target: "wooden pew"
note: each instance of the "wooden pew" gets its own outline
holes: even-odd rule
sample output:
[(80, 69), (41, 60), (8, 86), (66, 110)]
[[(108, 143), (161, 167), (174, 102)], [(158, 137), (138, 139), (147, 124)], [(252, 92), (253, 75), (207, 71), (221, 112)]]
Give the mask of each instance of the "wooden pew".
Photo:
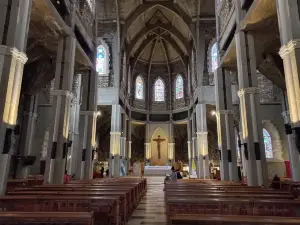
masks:
[(187, 225), (190, 224), (197, 225), (195, 224), (208, 225), (219, 225), (217, 224), (224, 225), (232, 225), (234, 224), (239, 225), (243, 224), (244, 225), (253, 225), (251, 224), (268, 225), (276, 224), (283, 225), (287, 225), (300, 224), (300, 218), (288, 217), (279, 217), (273, 218), (275, 217), (257, 216), (241, 216), (221, 215), (223, 216), (217, 215), (175, 215), (170, 217), (170, 224), (183, 224)]
[(78, 191), (69, 191), (71, 192), (65, 191), (24, 191), (10, 192), (6, 193), (9, 195), (18, 196), (28, 195), (47, 196), (88, 196), (105, 197), (109, 197), (111, 196), (116, 197), (120, 197), (120, 201), (119, 205), (120, 209), (120, 216), (122, 221), (127, 221), (129, 216), (131, 215), (133, 211), (128, 204), (129, 199), (128, 201), (126, 198), (126, 192), (116, 192), (110, 191), (112, 192), (86, 191), (80, 191), (76, 190)]
[(11, 212), (94, 212), (95, 224), (108, 224), (121, 225), (120, 216), (119, 204), (120, 198), (115, 196), (105, 197), (83, 196), (49, 196), (27, 195), (20, 195), (18, 196), (4, 196), (0, 197), (0, 211)]
[(61, 225), (69, 224), (76, 225), (93, 225), (94, 223), (93, 213), (81, 212), (75, 212), (77, 213), (71, 212), (0, 212), (0, 225), (14, 225), (18, 224), (27, 225), (38, 224)]

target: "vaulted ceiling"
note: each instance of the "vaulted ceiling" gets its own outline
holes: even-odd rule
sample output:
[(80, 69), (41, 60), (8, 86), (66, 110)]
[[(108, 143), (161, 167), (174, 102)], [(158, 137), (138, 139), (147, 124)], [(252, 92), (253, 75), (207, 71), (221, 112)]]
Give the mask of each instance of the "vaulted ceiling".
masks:
[(196, 18), (203, 17), (214, 18), (214, 1), (208, 0), (180, 0), (176, 1), (166, 0), (157, 1), (149, 0), (119, 0), (119, 7), (120, 11), (119, 14), (122, 27), (122, 39), (121, 37), (122, 48), (126, 51), (128, 59), (132, 59), (130, 64), (134, 67), (138, 60), (151, 64), (160, 63), (164, 63), (168, 64), (173, 61), (181, 60), (183, 64), (186, 64), (188, 58), (191, 53), (191, 50), (194, 44), (193, 39), (193, 33), (191, 27), (192, 23)]

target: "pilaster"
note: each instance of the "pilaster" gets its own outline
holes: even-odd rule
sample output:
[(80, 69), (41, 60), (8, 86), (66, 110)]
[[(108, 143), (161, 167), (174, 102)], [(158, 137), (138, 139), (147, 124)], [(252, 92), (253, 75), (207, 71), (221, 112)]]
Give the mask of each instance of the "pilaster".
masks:
[(238, 74), (239, 86), (240, 110), (243, 137), (245, 152), (248, 159), (247, 182), (249, 186), (253, 186), (262, 185), (267, 186), (269, 185), (268, 178), (266, 157), (265, 155), (262, 128), (262, 122), (260, 118), (260, 102), (259, 89), (257, 86), (256, 57), (255, 52), (255, 46), (253, 37), (251, 33), (246, 33), (240, 30), (235, 36), (237, 59)]

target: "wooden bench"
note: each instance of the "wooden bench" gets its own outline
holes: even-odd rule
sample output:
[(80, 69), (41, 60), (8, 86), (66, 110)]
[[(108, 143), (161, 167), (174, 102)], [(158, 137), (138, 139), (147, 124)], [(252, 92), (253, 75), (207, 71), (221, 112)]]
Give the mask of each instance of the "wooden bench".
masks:
[(276, 224), (285, 225), (300, 224), (300, 218), (286, 217), (279, 217), (273, 218), (275, 217), (257, 216), (246, 216), (216, 215), (198, 215), (200, 214), (194, 215), (184, 215), (180, 214), (182, 215), (174, 215), (170, 217), (169, 225), (170, 224), (182, 224), (186, 225), (190, 224), (197, 225), (195, 224), (208, 225), (219, 225), (217, 224), (224, 225), (231, 225), (233, 224), (242, 225), (240, 224), (247, 225), (257, 224), (262, 225), (269, 225)]
[(94, 223), (93, 213), (81, 212), (75, 212), (77, 213), (71, 212), (0, 212), (0, 225), (14, 225), (18, 224), (27, 225), (38, 224), (61, 225), (70, 224), (75, 225), (93, 225)]
[(114, 196), (106, 197), (82, 196), (49, 196), (27, 195), (21, 195), (17, 196), (4, 196), (0, 197), (0, 211), (13, 212), (94, 212), (94, 217), (97, 224), (112, 224), (117, 225), (121, 224), (120, 217), (119, 201), (120, 201), (119, 197)]
[(128, 201), (126, 199), (126, 192), (113, 192), (85, 191), (78, 191), (80, 190), (74, 191), (69, 191), (71, 192), (65, 191), (43, 191), (39, 190), (41, 191), (26, 191), (10, 192), (6, 193), (9, 195), (18, 196), (28, 195), (47, 196), (85, 196), (108, 197), (108, 198), (112, 196), (115, 197), (120, 197), (120, 204), (119, 202), (120, 208), (120, 212), (121, 220), (123, 221), (127, 221), (128, 217), (132, 214), (133, 211), (128, 204)]
[(300, 201), (296, 200), (287, 200), (265, 199), (252, 199), (230, 198), (209, 198), (187, 197), (183, 198), (173, 197), (169, 197), (167, 201), (167, 214), (170, 216), (184, 214), (204, 214), (227, 215), (237, 215), (260, 216), (275, 216), (296, 217), (300, 216)]

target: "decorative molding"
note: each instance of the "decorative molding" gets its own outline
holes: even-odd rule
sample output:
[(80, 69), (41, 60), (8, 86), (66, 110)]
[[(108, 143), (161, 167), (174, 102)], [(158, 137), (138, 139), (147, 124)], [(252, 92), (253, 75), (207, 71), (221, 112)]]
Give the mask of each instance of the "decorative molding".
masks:
[(283, 60), (288, 54), (289, 54), (296, 49), (299, 49), (300, 47), (300, 39), (295, 39), (293, 40), (292, 40), (286, 44), (281, 47), (279, 53), (279, 54)]
[(257, 87), (250, 87), (246, 88), (243, 88), (238, 91), (238, 96), (241, 97), (247, 94), (258, 94), (260, 93), (260, 89)]

